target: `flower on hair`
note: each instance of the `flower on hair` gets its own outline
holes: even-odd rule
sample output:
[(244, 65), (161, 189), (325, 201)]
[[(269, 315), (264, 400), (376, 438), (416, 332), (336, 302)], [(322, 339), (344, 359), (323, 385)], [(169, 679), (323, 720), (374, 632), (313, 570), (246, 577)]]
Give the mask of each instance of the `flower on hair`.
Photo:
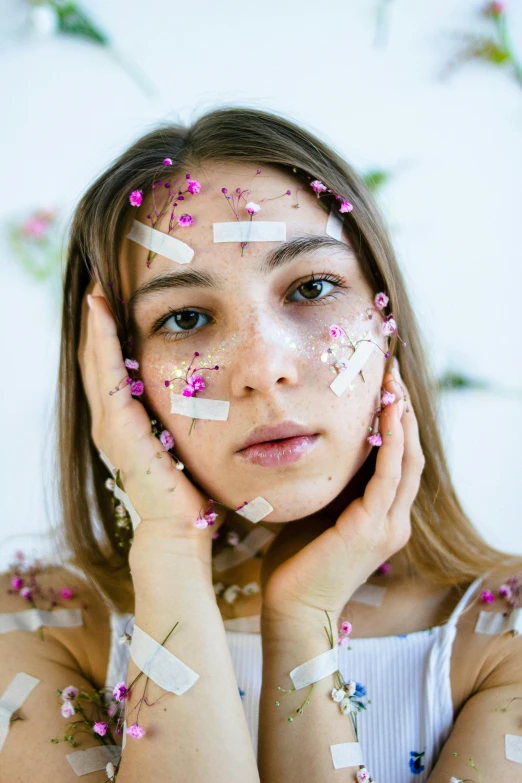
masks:
[(131, 395), (134, 396), (139, 396), (143, 393), (144, 389), (144, 385), (142, 381), (140, 380), (136, 380), (131, 383)]
[(167, 157), (167, 158), (164, 159), (163, 162), (164, 165), (172, 166), (172, 159)]
[(397, 325), (393, 317), (389, 316), (382, 324), (382, 333), (387, 336), (389, 336), (397, 332)]
[(327, 190), (326, 186), (319, 180), (315, 180), (311, 182), (310, 181), (310, 185), (316, 194), (317, 197), (319, 197), (319, 194)]
[(128, 358), (126, 358), (124, 364), (125, 362), (125, 366), (129, 369), (135, 369), (135, 370), (139, 369), (139, 364), (136, 360)]
[(131, 205), (134, 206), (138, 207), (142, 204), (143, 194), (142, 190), (135, 190), (130, 194), (129, 199)]
[(480, 598), (482, 602), (486, 603), (490, 603), (494, 602), (495, 598), (493, 594), (490, 590), (483, 590), (481, 593)]
[(140, 739), (144, 736), (145, 732), (141, 726), (136, 722), (130, 726), (126, 730), (126, 734), (131, 737), (136, 739)]
[(375, 306), (380, 310), (385, 308), (388, 304), (389, 300), (388, 296), (385, 293), (381, 292), (375, 296), (374, 301)]
[(341, 206), (339, 208), (339, 212), (343, 213), (350, 212), (353, 210), (353, 206), (350, 202), (346, 200), (342, 200)]
[(334, 324), (329, 327), (329, 331), (331, 338), (335, 339), (339, 339), (343, 336), (344, 332), (342, 328), (339, 326), (335, 324)]

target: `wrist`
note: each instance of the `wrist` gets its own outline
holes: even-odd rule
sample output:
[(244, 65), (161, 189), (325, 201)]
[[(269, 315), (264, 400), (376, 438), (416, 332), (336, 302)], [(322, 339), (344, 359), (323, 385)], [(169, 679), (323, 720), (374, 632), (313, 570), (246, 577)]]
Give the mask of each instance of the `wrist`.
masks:
[(263, 645), (274, 645), (279, 649), (290, 646), (321, 648), (317, 652), (328, 649), (331, 645), (329, 641), (329, 635), (336, 644), (338, 635), (338, 617), (336, 612), (328, 611), (328, 617), (325, 611), (299, 605), (292, 607), (271, 607), (263, 606), (261, 617), (261, 632), (263, 639)]

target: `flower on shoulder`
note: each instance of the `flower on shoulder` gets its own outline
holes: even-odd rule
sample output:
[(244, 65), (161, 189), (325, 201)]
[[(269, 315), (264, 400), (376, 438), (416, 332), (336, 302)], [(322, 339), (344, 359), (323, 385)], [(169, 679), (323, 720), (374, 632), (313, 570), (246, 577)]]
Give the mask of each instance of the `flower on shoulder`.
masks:
[(75, 709), (73, 705), (70, 701), (64, 701), (61, 706), (61, 714), (63, 718), (68, 718), (72, 717), (75, 713)]

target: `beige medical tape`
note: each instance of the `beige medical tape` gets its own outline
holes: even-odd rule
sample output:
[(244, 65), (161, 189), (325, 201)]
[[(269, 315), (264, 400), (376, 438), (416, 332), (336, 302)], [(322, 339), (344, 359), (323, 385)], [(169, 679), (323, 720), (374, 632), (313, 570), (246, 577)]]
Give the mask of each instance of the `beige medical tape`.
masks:
[(229, 413), (230, 402), (226, 401), (217, 400), (194, 397), (186, 397), (181, 394), (176, 394), (171, 391), (171, 408), (170, 412), (186, 416), (195, 419), (203, 419), (221, 421), (227, 421)]
[(341, 238), (343, 226), (343, 221), (335, 211), (331, 208), (329, 215), (326, 228), (326, 234), (336, 239), (340, 240)]
[(213, 243), (226, 242), (280, 241), (286, 240), (286, 222), (256, 221), (237, 221), (231, 222), (213, 223)]
[(134, 529), (136, 529), (141, 520), (130, 499), (126, 492), (123, 491), (116, 483), (116, 476), (117, 470), (104, 452), (100, 450), (99, 455), (111, 474), (115, 482), (115, 485), (113, 493), (116, 498), (124, 505), (128, 512)]
[(359, 343), (353, 354), (347, 362), (346, 368), (339, 373), (330, 385), (330, 387), (337, 396), (341, 396), (346, 390), (352, 381), (364, 366), (370, 357), (375, 347), (373, 342), (366, 340)]
[(0, 752), (7, 738), (12, 716), (23, 704), (40, 680), (24, 672), (18, 672), (13, 678), (0, 698)]
[(245, 539), (236, 546), (225, 549), (218, 553), (212, 560), (212, 567), (217, 572), (222, 572), (237, 565), (255, 555), (263, 546), (274, 538), (276, 534), (263, 527), (258, 527), (249, 532)]
[(195, 684), (200, 675), (191, 669), (173, 654), (167, 650), (135, 624), (130, 649), (130, 654), (137, 667), (158, 685), (164, 689), (177, 695), (182, 695)]
[(249, 502), (239, 510), (236, 511), (237, 514), (254, 523), (258, 522), (264, 518), (273, 511), (273, 507), (262, 497), (258, 497)]
[(66, 755), (68, 762), (77, 776), (80, 776), (106, 769), (107, 762), (118, 763), (121, 755), (121, 750), (118, 746), (112, 745), (104, 745), (77, 751)]
[(364, 764), (362, 754), (362, 749), (359, 742), (346, 742), (332, 745), (330, 747), (333, 765), (335, 769), (340, 769)]
[(522, 765), (522, 736), (517, 735), (505, 734), (505, 751), (506, 759)]
[(28, 610), (12, 613), (6, 613), (0, 614), (0, 633), (7, 633), (20, 630), (25, 631), (34, 631), (43, 626), (62, 628), (76, 627), (83, 626), (83, 618), (81, 609), (65, 609), (43, 610), (37, 608), (33, 608)]
[(336, 672), (339, 668), (338, 659), (338, 652), (339, 648), (336, 646), (315, 657), (293, 669), (289, 675), (296, 689), (299, 689), (310, 685)]
[(131, 230), (126, 237), (147, 249), (177, 263), (182, 264), (190, 263), (194, 255), (194, 251), (189, 245), (178, 239), (163, 232), (159, 231), (134, 219)]
[(362, 584), (354, 593), (350, 599), (351, 601), (373, 606), (380, 606), (382, 603), (384, 595), (386, 592), (386, 588), (369, 584)]
[(508, 631), (514, 631), (518, 633), (522, 633), (522, 608), (515, 609), (505, 618), (501, 612), (493, 612), (481, 611), (477, 620), (474, 631), (478, 633), (490, 635), (502, 634)]

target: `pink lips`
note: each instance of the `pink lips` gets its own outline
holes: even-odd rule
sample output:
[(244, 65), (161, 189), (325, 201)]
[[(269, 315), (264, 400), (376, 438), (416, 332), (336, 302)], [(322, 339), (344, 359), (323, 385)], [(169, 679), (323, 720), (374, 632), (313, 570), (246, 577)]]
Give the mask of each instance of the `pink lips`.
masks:
[(288, 465), (297, 461), (310, 452), (319, 439), (318, 433), (311, 433), (309, 428), (303, 427), (292, 422), (284, 422), (278, 425), (255, 428), (240, 449), (236, 452), (240, 458), (258, 465), (268, 467), (274, 467)]

